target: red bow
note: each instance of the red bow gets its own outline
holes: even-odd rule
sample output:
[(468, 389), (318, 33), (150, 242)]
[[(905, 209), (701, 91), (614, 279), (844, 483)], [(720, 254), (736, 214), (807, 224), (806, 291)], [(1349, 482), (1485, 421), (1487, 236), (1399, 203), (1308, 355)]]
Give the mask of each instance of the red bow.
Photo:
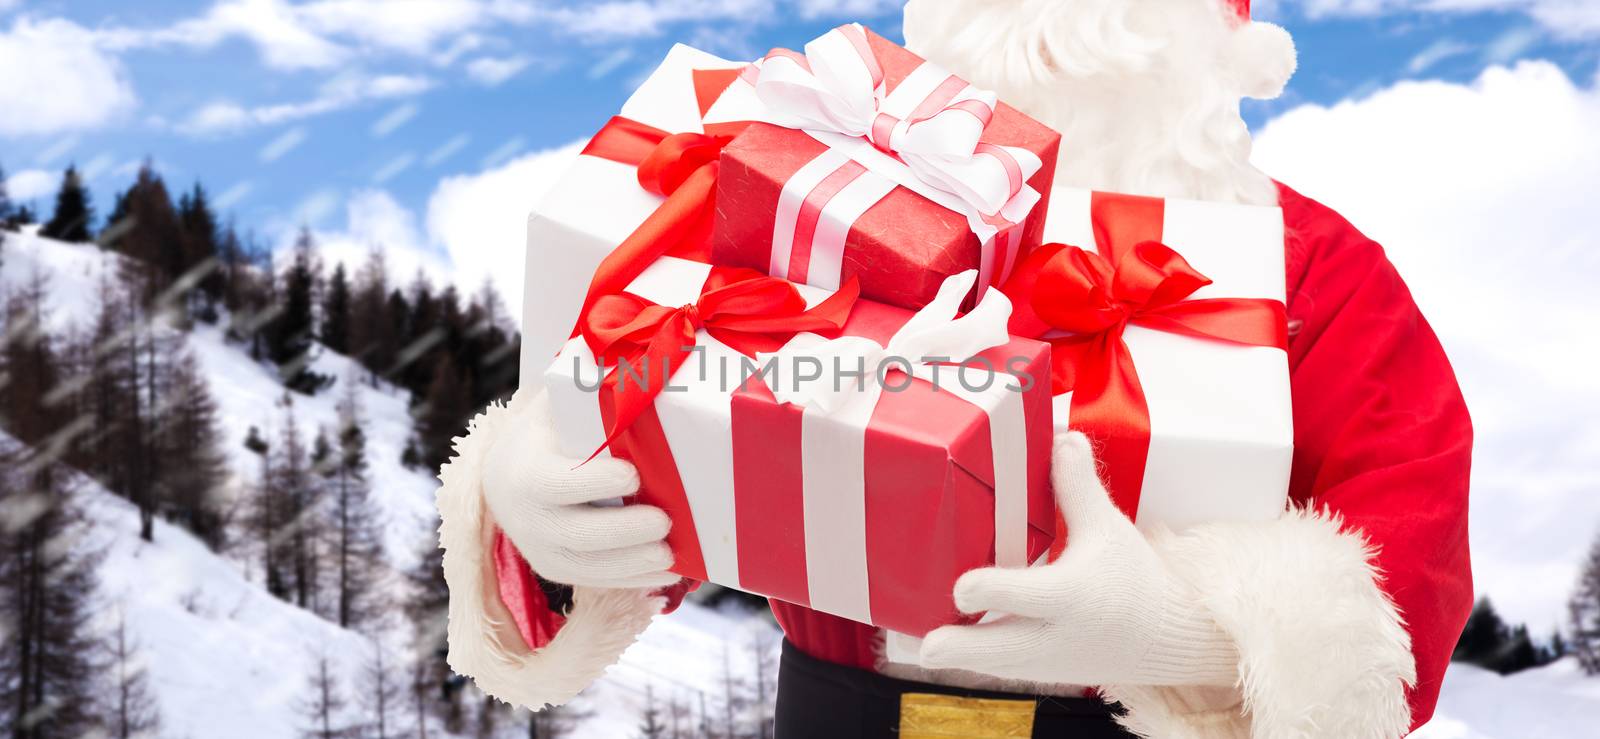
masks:
[[(1030, 253), (1003, 289), (1015, 306), (1010, 328), (1013, 334), (1047, 338), (1052, 345), (1053, 394), (1072, 392), (1070, 426), (1089, 430), (1098, 442), (1108, 490), (1123, 511), (1132, 518), (1137, 509), (1150, 438), (1150, 412), (1124, 333), (1129, 325), (1203, 339), (1283, 349), (1287, 347), (1286, 313), (1281, 301), (1240, 298), (1186, 299), (1211, 282), (1172, 249), (1158, 241), (1144, 240), (1123, 251), (1114, 264), (1098, 254), (1062, 244), (1047, 244)], [(1053, 557), (1065, 544), (1064, 531), (1058, 531)]]
[(651, 406), (670, 380), (672, 371), (695, 349), (697, 331), (703, 329), (723, 344), (748, 356), (777, 350), (800, 332), (835, 332), (842, 328), (859, 295), (859, 284), (853, 279), (821, 303), (810, 309), (793, 284), (746, 269), (713, 267), (695, 303), (676, 308), (663, 307), (628, 293), (600, 296), (580, 320), (580, 331), (599, 364), (614, 366), (601, 385), (615, 404), (604, 448)]
[(715, 195), (719, 152), (745, 124), (732, 124), (718, 128), (715, 134), (686, 133), (672, 134), (621, 116), (613, 118), (591, 141), (582, 153), (637, 166), (639, 183), (645, 190), (667, 198), (648, 218), (601, 262), (592, 278), (581, 314), (587, 314), (599, 296), (621, 293), (647, 266), (662, 256), (673, 255), (704, 262), (708, 260), (710, 234), (715, 208)]

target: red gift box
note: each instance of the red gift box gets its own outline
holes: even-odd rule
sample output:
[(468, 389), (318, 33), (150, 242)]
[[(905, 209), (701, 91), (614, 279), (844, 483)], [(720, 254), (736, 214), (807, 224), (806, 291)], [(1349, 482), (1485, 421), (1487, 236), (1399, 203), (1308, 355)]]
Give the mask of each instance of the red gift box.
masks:
[[(1017, 180), (1041, 195), (1036, 204), (1013, 202), (1008, 209), (991, 213), (959, 212), (913, 190), (913, 186), (942, 201), (951, 200), (903, 172), (896, 175), (871, 164), (912, 159), (894, 148), (928, 112), (909, 114), (902, 119), (874, 110), (877, 121), (856, 147), (839, 147), (840, 138), (786, 126), (780, 112), (768, 117), (784, 125), (756, 122), (722, 151), (712, 246), (712, 263), (753, 268), (797, 282), (834, 290), (852, 277), (859, 280), (864, 298), (913, 309), (926, 305), (947, 277), (969, 269), (979, 269), (981, 286), (1000, 284), (1023, 255), (1040, 243), (1060, 139), (1059, 134), (1002, 102), (987, 108), (970, 97), (978, 92), (909, 51), (857, 25), (832, 31), (852, 40), (881, 72), (878, 101), (881, 110), (894, 106), (897, 91), (921, 100), (954, 96), (954, 102), (938, 110), (958, 119), (967, 114), (985, 119), (975, 160), (990, 152), (1037, 160), (1037, 171)], [(749, 69), (732, 94), (759, 94), (771, 108), (778, 93), (749, 92), (757, 73)], [(805, 65), (803, 56), (779, 50), (763, 61)], [(808, 44), (808, 55), (826, 51)], [(959, 84), (932, 85), (942, 79)]]
[[(671, 326), (677, 313), (694, 318), (696, 348), (673, 364), (669, 385), (610, 443), (609, 452), (634, 461), (642, 478), (638, 501), (662, 507), (674, 521), (668, 538), (678, 574), (780, 599), (915, 636), (962, 619), (951, 598), (955, 580), (969, 570), (994, 564), (1024, 567), (1047, 551), (1053, 537), (1054, 509), (1048, 482), (1052, 419), (1048, 344), (1012, 336), (958, 364), (917, 364), (909, 375), (896, 363), (884, 375), (884, 389), (875, 397), (829, 412), (782, 401), (761, 378), (742, 374), (741, 359), (762, 367), (774, 354), (753, 361), (733, 348), (751, 337), (726, 332), (750, 316), (729, 316), (732, 304), (749, 305), (748, 296), (708, 304), (708, 297), (729, 284), (728, 269), (663, 257), (632, 282), (627, 298), (599, 308), (625, 307), (632, 316), (614, 315), (618, 325), (638, 326), (645, 318)], [(603, 386), (592, 334), (573, 339), (545, 375), (564, 452), (587, 457), (616, 429), (621, 401)], [(862, 300), (850, 308), (839, 335), (866, 338), (893, 351), (892, 339), (912, 316), (911, 311)], [(778, 384), (791, 372), (784, 357), (829, 356), (829, 343), (816, 334), (780, 335), (758, 337), (777, 340)], [(801, 292), (814, 307), (829, 293), (805, 287)], [(970, 279), (945, 303), (953, 307), (970, 288)]]

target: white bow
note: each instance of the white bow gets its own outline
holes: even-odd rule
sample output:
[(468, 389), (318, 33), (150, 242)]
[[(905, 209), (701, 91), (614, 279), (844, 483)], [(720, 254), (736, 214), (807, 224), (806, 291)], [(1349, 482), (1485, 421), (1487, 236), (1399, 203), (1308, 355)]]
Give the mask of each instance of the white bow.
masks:
[(917, 178), (935, 189), (954, 195), (980, 215), (993, 218), (1028, 189), (1026, 182), (1040, 167), (1037, 157), (1020, 155), (1004, 147), (980, 143), (980, 138), (997, 108), (996, 94), (970, 85), (926, 61), (890, 96), (881, 67), (869, 48), (865, 31), (856, 23), (835, 29), (806, 44), (804, 54), (776, 49), (755, 65), (753, 82), (757, 95), (767, 108), (764, 120), (784, 127), (839, 134), (866, 140), (879, 150), (898, 156)]
[[(873, 407), (884, 390), (883, 383), (888, 369), (899, 369), (927, 380), (937, 363), (963, 363), (985, 350), (1010, 342), (1007, 327), (1012, 308), (1010, 301), (1000, 290), (987, 290), (975, 308), (957, 319), (961, 304), (976, 283), (978, 271), (968, 270), (945, 279), (935, 298), (903, 325), (885, 346), (867, 338), (848, 336), (828, 340), (814, 334), (801, 334), (776, 352), (757, 356), (761, 367), (776, 367), (779, 371), (762, 373), (762, 378), (779, 402), (794, 403), (830, 416), (852, 407)], [(799, 363), (820, 363), (820, 378), (800, 377)]]

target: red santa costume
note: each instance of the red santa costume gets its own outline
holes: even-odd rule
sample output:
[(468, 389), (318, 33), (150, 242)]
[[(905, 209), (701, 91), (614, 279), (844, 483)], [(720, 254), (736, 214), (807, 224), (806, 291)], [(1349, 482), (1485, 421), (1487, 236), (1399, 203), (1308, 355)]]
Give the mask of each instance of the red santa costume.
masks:
[[(1290, 510), (1275, 522), (1202, 525), (1148, 542), (1162, 570), (1182, 582), (1229, 645), (1223, 685), (1179, 680), (1096, 684), (1126, 710), (1120, 723), (1139, 735), (1156, 737), (1387, 737), (1403, 735), (1431, 717), (1445, 667), (1473, 601), (1467, 547), (1467, 496), (1471, 424), (1448, 360), (1382, 249), (1333, 211), (1258, 172), (1249, 163), (1249, 135), (1236, 110), (1239, 96), (1274, 97), (1295, 68), (1293, 46), (1281, 28), (1248, 20), (1248, 0), (911, 0), (904, 21), (908, 46), (1063, 132), (1058, 184), (1149, 195), (1279, 205), (1285, 213), (1289, 347), (1295, 438)], [(577, 587), (566, 617), (507, 610), (495, 578), (497, 529), (483, 490), (500, 484), (554, 485), (549, 478), (496, 482), (496, 459), (512, 437), (520, 449), (540, 442), (521, 438), (537, 400), (522, 396), (477, 418), (440, 475), (441, 536), (451, 593), (450, 663), (493, 695), (528, 706), (564, 702), (596, 678), (680, 592), (663, 592), (660, 580), (614, 581), (635, 587)], [(1074, 695), (1082, 689), (1031, 671), (908, 668), (884, 662), (881, 633), (870, 627), (774, 600), (772, 607), (792, 647), (812, 660), (926, 683), (1039, 695)], [(553, 581), (574, 558), (528, 556)], [(529, 650), (522, 635), (535, 632), (548, 644)], [(538, 536), (511, 536), (528, 555)]]

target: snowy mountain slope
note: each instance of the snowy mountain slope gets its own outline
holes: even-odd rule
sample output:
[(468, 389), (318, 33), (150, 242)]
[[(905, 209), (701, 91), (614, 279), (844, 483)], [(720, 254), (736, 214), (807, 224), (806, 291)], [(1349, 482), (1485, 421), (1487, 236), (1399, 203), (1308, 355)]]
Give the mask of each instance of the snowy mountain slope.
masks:
[[(162, 736), (255, 739), (298, 736), (307, 679), (319, 654), (329, 657), (354, 711), (359, 704), (353, 695), (373, 647), (370, 640), (266, 594), (252, 561), (213, 552), (187, 532), (158, 519), (153, 544), (139, 540), (135, 507), (81, 474), (72, 487), (89, 525), (81, 545), (102, 555), (98, 572), (102, 584), (97, 607), (107, 626), (121, 610), (147, 667), (166, 723)], [(725, 643), (732, 672), (743, 679), (752, 675), (754, 635), (775, 651), (777, 634), (770, 622), (754, 615), (718, 612), (687, 603), (675, 614), (660, 618), (612, 670), (583, 697), (590, 715), (577, 736), (611, 737), (632, 735), (648, 685), (663, 703), (673, 697), (697, 703), (701, 691), (712, 704), (721, 693)], [(307, 443), (318, 427), (334, 428), (345, 383), (354, 381), (362, 408), (374, 498), (384, 518), (385, 550), (395, 568), (410, 568), (434, 533), (433, 475), (398, 464), (411, 432), (407, 393), (384, 383), (368, 384), (364, 371), (351, 359), (319, 349), (311, 370), (334, 379), (334, 385), (311, 397), (293, 395), (295, 420)], [(222, 447), (230, 462), (233, 495), (244, 497), (260, 475), (260, 458), (242, 445), (252, 425), (274, 443), (284, 422), (283, 389), (271, 368), (250, 358), (246, 347), (228, 342), (219, 327), (200, 324), (184, 337), (185, 348), (194, 353), (218, 406)], [(122, 258), (90, 244), (67, 244), (27, 234), (6, 234), (0, 253), (0, 291), (13, 294), (37, 277), (45, 281), (44, 320), (52, 333), (87, 329), (94, 322), (105, 280), (114, 280)]]
[[(313, 396), (293, 395), (295, 419), (308, 447), (319, 426), (333, 431), (337, 424), (337, 405), (349, 380), (357, 380), (368, 447), (374, 497), (386, 520), (386, 550), (397, 567), (409, 567), (432, 530), (434, 516), (432, 496), (437, 480), (425, 471), (407, 469), (397, 464), (411, 431), (407, 393), (385, 383), (366, 384), (367, 373), (353, 360), (318, 348), (311, 370), (334, 379), (334, 385)], [(256, 426), (268, 442), (276, 442), (284, 417), (285, 390), (270, 367), (251, 358), (242, 346), (227, 342), (221, 327), (199, 324), (188, 334), (186, 345), (195, 354), (219, 408), (223, 450), (229, 455), (236, 494), (259, 478), (259, 459), (242, 445), (250, 427)], [(0, 288), (10, 293), (21, 289), (39, 274), (46, 283), (44, 319), (48, 329), (59, 334), (73, 328), (86, 332), (94, 323), (103, 284), (115, 280), (122, 257), (91, 244), (64, 243), (28, 234), (7, 234), (0, 250)]]
[(35, 236), (36, 227), (29, 226), (25, 233), (5, 233), (0, 248), (0, 288), (9, 295), (23, 288), (37, 275), (46, 281), (46, 302), (43, 308), (44, 320), (50, 330), (59, 332), (72, 326), (85, 327), (92, 325), (98, 309), (102, 275), (115, 276), (120, 257), (101, 250), (93, 244), (70, 244)]
[(203, 738), (225, 735), (239, 739), (273, 739), (296, 736), (304, 721), (298, 712), (314, 659), (327, 654), (345, 686), (358, 686), (357, 677), (372, 652), (369, 640), (270, 596), (233, 563), (215, 555), (188, 532), (157, 519), (153, 543), (139, 539), (135, 506), (84, 476), (76, 474), (69, 487), (88, 524), (78, 546), (100, 556), (100, 590), (95, 601), (97, 621), (109, 630), (121, 612), (152, 684), (162, 716), (163, 736)]
[(1520, 739), (1528, 736), (1544, 739), (1590, 739), (1600, 735), (1600, 677), (1584, 676), (1573, 658), (1568, 658), (1547, 666), (1504, 676), (1471, 665), (1452, 664), (1447, 675), (1435, 719), (1413, 735), (1417, 739)]

